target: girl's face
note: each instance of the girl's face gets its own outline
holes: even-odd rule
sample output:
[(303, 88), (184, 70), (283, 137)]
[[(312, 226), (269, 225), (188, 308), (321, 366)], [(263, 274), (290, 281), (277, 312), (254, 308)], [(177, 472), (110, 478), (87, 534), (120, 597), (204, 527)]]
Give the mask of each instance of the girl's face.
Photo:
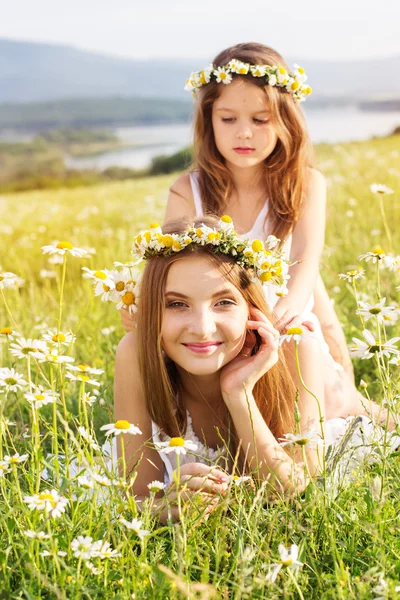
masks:
[(165, 310), (161, 333), (164, 351), (175, 364), (193, 375), (209, 375), (215, 373), (232, 360), (241, 350), (244, 342), (249, 314), (248, 306), (239, 290), (224, 278), (218, 268), (204, 257), (194, 255), (180, 259), (170, 267), (167, 279), (165, 297)]
[(227, 166), (243, 167), (254, 167), (266, 159), (274, 149), (278, 138), (269, 108), (268, 100), (264, 90), (240, 78), (236, 78), (228, 85), (221, 84), (222, 91), (218, 99), (214, 102), (212, 110), (212, 122), (216, 146), (221, 154), (225, 159)]

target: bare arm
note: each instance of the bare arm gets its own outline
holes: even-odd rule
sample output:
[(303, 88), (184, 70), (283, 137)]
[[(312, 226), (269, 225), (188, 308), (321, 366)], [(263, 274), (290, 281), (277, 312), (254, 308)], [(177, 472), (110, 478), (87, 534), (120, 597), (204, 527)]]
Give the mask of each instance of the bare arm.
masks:
[(164, 224), (170, 221), (186, 216), (190, 219), (195, 217), (195, 209), (193, 195), (189, 177), (189, 174), (183, 174), (178, 178), (170, 188), (164, 220)]
[(319, 271), (319, 263), (324, 243), (326, 210), (326, 186), (324, 178), (318, 171), (310, 169), (309, 189), (303, 212), (293, 231), (290, 258), (291, 262), (299, 262), (290, 268), (289, 273), (291, 277), (288, 283), (289, 295), (279, 300), (275, 308), (276, 315), (280, 318), (288, 311), (298, 314), (302, 313), (314, 289)]

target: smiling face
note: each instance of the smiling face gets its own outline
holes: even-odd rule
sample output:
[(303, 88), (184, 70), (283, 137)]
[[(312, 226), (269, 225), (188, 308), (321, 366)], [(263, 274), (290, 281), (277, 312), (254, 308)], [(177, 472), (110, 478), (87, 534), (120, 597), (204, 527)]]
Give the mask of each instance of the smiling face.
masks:
[(212, 121), (215, 143), (219, 151), (224, 158), (228, 167), (232, 166), (242, 168), (253, 167), (261, 163), (272, 153), (276, 145), (278, 138), (266, 95), (264, 90), (240, 78), (236, 78), (228, 85), (222, 85), (222, 90), (220, 95), (215, 101), (212, 108)]
[(163, 348), (169, 358), (173, 360), (177, 366), (194, 375), (209, 375), (215, 373), (234, 358), (241, 350), (244, 342), (249, 311), (247, 303), (239, 290), (224, 278), (220, 269), (204, 256), (191, 255), (181, 259), (173, 263), (169, 270), (165, 291), (165, 309), (161, 333)]

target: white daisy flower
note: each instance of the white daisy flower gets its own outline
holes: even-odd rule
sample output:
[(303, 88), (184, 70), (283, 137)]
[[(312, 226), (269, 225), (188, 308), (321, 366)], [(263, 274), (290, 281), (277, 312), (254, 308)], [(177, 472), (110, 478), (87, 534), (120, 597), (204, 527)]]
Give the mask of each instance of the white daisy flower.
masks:
[(371, 192), (378, 195), (389, 195), (395, 193), (393, 192), (395, 191), (383, 184), (371, 184), (370, 187)]
[(103, 571), (101, 568), (95, 567), (91, 561), (85, 561), (85, 565), (90, 571), (93, 575), (98, 575), (102, 573)]
[(162, 453), (166, 454), (174, 452), (178, 455), (187, 453), (187, 451), (194, 452), (198, 449), (198, 446), (190, 440), (186, 440), (180, 437), (173, 437), (168, 441), (155, 444), (155, 448)]
[(61, 332), (50, 330), (48, 330), (47, 333), (43, 334), (43, 340), (51, 344), (60, 344), (66, 346), (76, 341), (76, 336), (69, 332)]
[(278, 67), (276, 72), (276, 76), (278, 84), (282, 86), (285, 86), (289, 81), (289, 75), (287, 71), (284, 67)]
[(380, 264), (380, 268), (386, 268), (391, 271), (399, 271), (400, 267), (400, 255), (394, 256), (390, 254), (386, 254), (383, 258)]
[(354, 357), (364, 359), (372, 358), (375, 354), (379, 357), (385, 356), (390, 359), (391, 354), (399, 355), (400, 351), (394, 344), (400, 340), (400, 337), (395, 337), (384, 343), (379, 343), (367, 329), (362, 332), (364, 338), (366, 341), (359, 340), (358, 338), (353, 338), (354, 344), (350, 346), (350, 354)]
[(59, 495), (59, 494), (55, 489), (48, 491), (39, 493), (32, 496), (25, 496), (24, 499), (30, 509), (44, 510), (53, 518), (59, 517), (65, 510), (68, 503), (67, 499)]
[(81, 248), (75, 247), (68, 241), (56, 241), (51, 244), (43, 246), (42, 249), (43, 254), (48, 254), (52, 255), (56, 254), (62, 256), (63, 256), (67, 253), (71, 254), (72, 256), (81, 258), (85, 256), (86, 250)]
[(214, 68), (212, 64), (210, 64), (204, 69), (196, 73), (195, 74), (195, 78), (196, 86), (199, 87), (206, 84), (210, 82), (212, 72), (213, 72)]
[(103, 295), (103, 299), (109, 299), (104, 297), (107, 293), (108, 294), (115, 289), (115, 281), (113, 276), (113, 272), (106, 269), (102, 270), (91, 270), (86, 267), (82, 267), (82, 271), (84, 272), (82, 276), (84, 278), (89, 279), (95, 283), (95, 296)]
[(156, 493), (165, 489), (165, 484), (162, 482), (155, 480), (150, 483), (147, 486), (150, 491)]
[(28, 392), (24, 394), (25, 400), (26, 398), (33, 408), (38, 409), (45, 405), (55, 402), (57, 398), (58, 394), (56, 394), (51, 391), (46, 392), (39, 390), (32, 392)]
[(36, 539), (41, 540), (50, 538), (50, 534), (47, 534), (43, 531), (36, 532), (32, 530), (26, 530), (23, 532), (25, 536), (32, 539)]
[(264, 77), (266, 74), (266, 67), (261, 65), (255, 65), (250, 67), (251, 72), (254, 77)]
[(113, 434), (117, 435), (124, 434), (131, 434), (133, 435), (142, 434), (142, 432), (139, 428), (125, 420), (118, 420), (112, 424), (108, 424), (101, 427), (100, 430), (106, 431), (106, 436)]
[(268, 84), (274, 87), (275, 86), (277, 85), (277, 78), (275, 74), (270, 74), (268, 78)]
[(20, 287), (24, 284), (24, 280), (15, 274), (11, 272), (0, 272), (0, 289), (15, 289)]
[(389, 317), (389, 321), (391, 314), (397, 309), (392, 306), (385, 307), (386, 298), (384, 296), (381, 301), (375, 304), (370, 304), (359, 300), (359, 307), (356, 311), (356, 314), (363, 316), (364, 320), (367, 321), (372, 317), (376, 317), (379, 323), (385, 322), (385, 317)]
[(4, 461), (0, 461), (0, 478), (11, 471), (9, 464)]
[(57, 364), (61, 364), (70, 363), (74, 362), (75, 358), (59, 353), (57, 349), (56, 348), (52, 348), (41, 360), (41, 361), (46, 362)]
[(26, 339), (22, 337), (18, 337), (10, 346), (10, 352), (15, 358), (22, 359), (30, 357), (40, 360), (43, 360), (45, 355), (49, 352), (49, 348), (47, 346), (45, 342), (40, 340)]
[(6, 455), (4, 457), (4, 462), (8, 464), (18, 464), (24, 462), (29, 458), (29, 454), (25, 454), (21, 455), (17, 452), (12, 456)]
[(0, 328), (0, 338), (10, 340), (14, 340), (14, 338), (19, 336), (20, 335), (16, 332), (10, 327), (2, 327), (4, 328)]
[(14, 368), (9, 368), (5, 367), (0, 369), (0, 392), (16, 392), (23, 389), (23, 387), (27, 386), (28, 382), (24, 380), (23, 376), (16, 372)]
[(234, 226), (231, 217), (227, 215), (223, 215), (220, 219), (218, 227), (219, 227), (219, 229), (228, 233), (234, 230)]
[(41, 269), (39, 273), (39, 276), (44, 279), (53, 279), (57, 277), (57, 273), (55, 271), (51, 270)]
[(354, 269), (356, 270), (351, 270), (343, 274), (344, 273), (338, 274), (339, 278), (343, 279), (351, 283), (355, 280), (359, 279), (364, 277), (365, 271), (364, 269)]
[(71, 542), (70, 546), (76, 558), (80, 558), (85, 560), (91, 558), (95, 556), (93, 548), (93, 538), (90, 536), (84, 536), (80, 535)]
[(231, 83), (232, 79), (232, 75), (223, 67), (218, 67), (213, 73), (216, 78), (217, 83), (223, 82), (221, 83), (227, 84)]
[(220, 237), (219, 233), (216, 229), (209, 227), (205, 225), (201, 225), (200, 227), (196, 228), (193, 237), (195, 242), (203, 245), (210, 244), (215, 245), (219, 243), (219, 239)]
[(91, 407), (95, 404), (98, 399), (96, 396), (92, 395), (89, 393), (84, 393), (82, 396), (82, 402), (86, 404)]
[(296, 544), (292, 544), (289, 549), (284, 544), (280, 544), (278, 548), (280, 556), (280, 561), (271, 565), (268, 573), (266, 579), (272, 583), (274, 583), (282, 567), (288, 567), (286, 568), (296, 569), (304, 565), (298, 561), (298, 547)]
[(77, 373), (75, 376), (74, 374), (70, 372), (66, 372), (66, 377), (72, 381), (81, 382), (82, 382), (89, 385), (93, 385), (95, 387), (100, 387), (100, 382), (90, 378), (89, 376), (84, 373)]
[(279, 438), (279, 444), (283, 447), (290, 445), (308, 446), (312, 446), (323, 445), (324, 442), (321, 436), (322, 435), (315, 430), (309, 430), (305, 432), (297, 434), (287, 433), (281, 438)]
[(285, 334), (284, 334), (279, 337), (279, 345), (282, 345), (285, 341), (289, 342), (293, 339), (297, 343), (298, 343), (309, 335), (306, 329), (302, 327), (289, 327)]
[(102, 559), (111, 558), (116, 558), (122, 555), (117, 550), (113, 550), (109, 542), (104, 541), (100, 540), (93, 543), (92, 548), (92, 556)]
[(234, 476), (229, 476), (227, 479), (228, 482), (232, 481), (234, 485), (238, 487), (244, 483), (252, 479), (250, 476), (242, 476), (232, 475)]
[(366, 262), (370, 261), (371, 259), (374, 264), (375, 262), (382, 260), (386, 256), (384, 250), (380, 247), (375, 247), (373, 250), (359, 256), (359, 260), (366, 260)]
[(131, 520), (133, 521), (129, 521), (121, 517), (120, 522), (128, 528), (136, 533), (140, 539), (143, 539), (150, 534), (150, 531), (143, 529), (141, 529), (143, 521), (135, 518)]
[(93, 471), (91, 475), (92, 475), (93, 480), (104, 487), (108, 488), (114, 486), (119, 486), (120, 482), (117, 480), (110, 479), (108, 476), (103, 473), (97, 472), (98, 471)]
[(293, 75), (302, 85), (307, 79), (307, 77), (303, 68), (295, 63), (294, 66), (294, 70)]
[(77, 480), (80, 486), (86, 489), (93, 489), (94, 487), (94, 479), (91, 478), (87, 475), (81, 475), (83, 476), (78, 476)]
[(397, 366), (400, 367), (400, 356), (394, 356), (389, 360), (389, 364), (392, 364)]
[[(54, 555), (54, 553), (47, 550), (46, 550), (39, 552), (39, 555), (43, 557), (53, 557)], [(67, 556), (67, 552), (63, 551), (57, 551), (57, 555), (61, 557), (63, 557)]]
[(86, 375), (100, 375), (104, 373), (104, 370), (102, 369), (91, 367), (86, 364), (82, 363), (78, 365), (70, 365), (67, 367), (68, 371), (72, 371), (85, 374)]

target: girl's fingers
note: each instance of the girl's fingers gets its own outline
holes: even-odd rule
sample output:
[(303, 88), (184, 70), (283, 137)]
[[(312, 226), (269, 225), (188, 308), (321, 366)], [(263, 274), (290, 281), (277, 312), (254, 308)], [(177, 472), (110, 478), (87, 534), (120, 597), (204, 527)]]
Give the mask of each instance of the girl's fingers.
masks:
[(186, 485), (190, 490), (194, 491), (198, 491), (205, 492), (211, 494), (219, 493), (223, 493), (227, 490), (228, 486), (228, 482), (221, 483), (217, 483), (206, 476), (200, 477), (185, 475), (180, 477), (180, 485)]
[(267, 331), (268, 331), (272, 334), (273, 338), (277, 338), (280, 335), (278, 330), (268, 321), (253, 321), (249, 320), (248, 323), (248, 327), (258, 330), (258, 333), (260, 328), (262, 328)]

